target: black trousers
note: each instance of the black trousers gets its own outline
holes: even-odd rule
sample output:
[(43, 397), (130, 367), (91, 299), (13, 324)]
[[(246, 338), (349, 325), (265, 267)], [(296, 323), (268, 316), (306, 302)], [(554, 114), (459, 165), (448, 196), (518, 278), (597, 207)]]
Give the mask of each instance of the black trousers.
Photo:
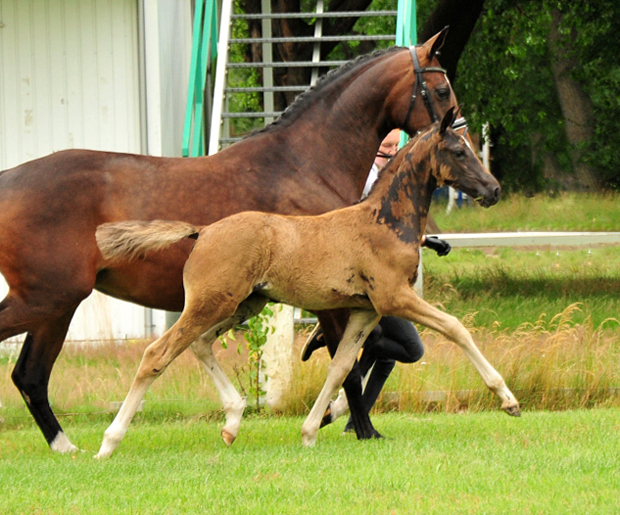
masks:
[[(364, 408), (367, 413), (372, 409), (385, 383), (397, 361), (404, 363), (412, 363), (421, 359), (424, 353), (424, 347), (415, 326), (411, 322), (395, 317), (387, 316), (382, 318), (377, 326), (369, 336), (364, 345), (360, 363), (362, 374), (365, 377), (369, 370), (372, 369), (362, 396)], [(351, 418), (350, 417), (344, 431), (350, 431), (354, 430)]]

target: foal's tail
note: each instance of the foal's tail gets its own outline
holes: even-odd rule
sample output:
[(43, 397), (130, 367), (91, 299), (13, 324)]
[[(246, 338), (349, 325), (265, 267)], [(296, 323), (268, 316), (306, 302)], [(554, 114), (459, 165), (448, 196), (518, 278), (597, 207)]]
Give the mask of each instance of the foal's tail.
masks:
[(123, 259), (133, 259), (149, 251), (161, 250), (185, 238), (197, 239), (199, 228), (191, 224), (182, 222), (155, 220), (150, 222), (142, 221), (130, 221), (114, 223), (106, 223), (99, 226), (96, 231), (96, 240), (103, 257), (110, 260)]

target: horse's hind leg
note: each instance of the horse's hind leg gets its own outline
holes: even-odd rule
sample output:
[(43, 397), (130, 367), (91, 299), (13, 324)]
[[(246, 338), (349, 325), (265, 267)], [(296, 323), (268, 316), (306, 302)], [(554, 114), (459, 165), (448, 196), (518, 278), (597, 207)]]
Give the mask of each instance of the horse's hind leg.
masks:
[(253, 295), (241, 303), (233, 316), (214, 327), (199, 337), (190, 347), (192, 351), (196, 356), (205, 370), (211, 378), (219, 394), (226, 416), (225, 425), (221, 432), (222, 437), (226, 445), (231, 446), (238, 434), (242, 416), (246, 407), (246, 402), (223, 371), (214, 355), (212, 347), (215, 339), (230, 329), (261, 312), (268, 299), (261, 296)]
[(302, 427), (302, 440), (305, 445), (314, 445), (323, 416), (332, 396), (341, 384), (355, 363), (357, 355), (367, 337), (376, 325), (380, 318), (374, 311), (356, 310), (351, 310), (348, 323), (341, 341), (328, 369), (328, 374), (324, 385), (310, 413)]
[[(12, 380), (22, 396), (28, 408), (52, 450), (62, 452), (72, 452), (78, 449), (66, 437), (50, 406), (48, 396), (48, 388), (51, 371), (63, 345), (70, 322), (75, 311), (75, 307), (53, 320), (42, 321), (16, 296), (9, 294), (0, 305), (0, 341), (28, 329), (26, 338), (22, 346), (19, 357), (12, 373)], [(37, 328), (28, 330), (29, 326)]]
[(77, 449), (66, 436), (50, 407), (48, 396), (48, 389), (51, 372), (57, 358), (62, 348), (69, 324), (73, 315), (72, 311), (57, 320), (46, 323), (36, 330), (28, 333), (17, 362), (12, 374), (12, 378), (49, 445), (51, 450), (61, 452), (73, 452)]

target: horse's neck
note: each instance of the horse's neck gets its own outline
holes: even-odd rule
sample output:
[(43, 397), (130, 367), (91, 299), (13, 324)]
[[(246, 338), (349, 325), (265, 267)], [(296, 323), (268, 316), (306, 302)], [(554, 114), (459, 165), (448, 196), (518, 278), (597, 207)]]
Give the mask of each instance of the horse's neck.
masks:
[(418, 243), (424, 231), (433, 192), (436, 186), (436, 182), (432, 174), (431, 154), (423, 151), (414, 153), (410, 151), (406, 153), (400, 153), (397, 161), (391, 163), (380, 176), (367, 201), (372, 207), (376, 222), (385, 226), (396, 234), (399, 239), (406, 243)]
[(236, 151), (242, 151), (244, 144), (255, 153), (271, 153), (274, 162), (279, 161), (283, 165), (269, 169), (269, 175), (300, 173), (309, 178), (313, 176), (346, 199), (350, 203), (358, 200), (361, 195), (367, 176), (382, 140), (396, 124), (387, 111), (386, 99), (392, 95), (402, 66), (393, 60), (399, 53), (395, 52), (393, 56), (387, 56), (360, 69), (342, 75), (313, 93), (281, 119), (257, 135), (235, 145)]

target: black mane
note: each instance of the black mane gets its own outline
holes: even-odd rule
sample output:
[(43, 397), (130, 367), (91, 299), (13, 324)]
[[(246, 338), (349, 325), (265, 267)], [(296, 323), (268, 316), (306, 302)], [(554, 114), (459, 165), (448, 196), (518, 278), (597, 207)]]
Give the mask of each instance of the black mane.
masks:
[(314, 98), (314, 96), (322, 91), (330, 84), (359, 66), (363, 65), (370, 61), (401, 50), (406, 47), (393, 46), (386, 49), (377, 50), (369, 54), (364, 54), (346, 63), (338, 68), (330, 70), (328, 73), (320, 77), (315, 84), (295, 98), (295, 99), (275, 121), (263, 128), (252, 131), (247, 137), (274, 129), (295, 116), (300, 112), (303, 112)]

